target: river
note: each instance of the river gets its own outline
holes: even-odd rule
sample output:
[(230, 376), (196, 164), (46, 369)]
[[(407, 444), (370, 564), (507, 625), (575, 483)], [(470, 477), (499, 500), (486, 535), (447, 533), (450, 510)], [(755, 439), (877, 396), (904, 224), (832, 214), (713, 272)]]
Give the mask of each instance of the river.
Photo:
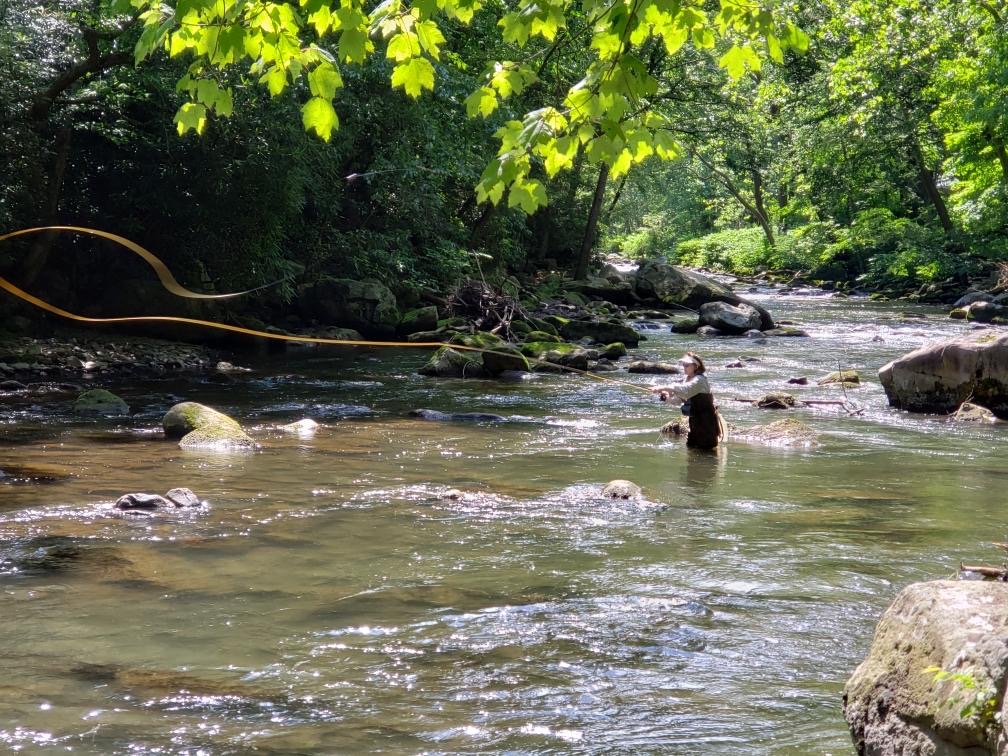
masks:
[[(1008, 540), (1004, 517), (1006, 424), (977, 426), (889, 409), (875, 373), (883, 363), (933, 338), (963, 333), (971, 327), (925, 307), (764, 292), (754, 297), (779, 317), (799, 321), (811, 338), (703, 339), (650, 329), (634, 357), (671, 360), (690, 347), (707, 358), (711, 383), (729, 422), (744, 427), (786, 416), (732, 400), (784, 389), (800, 397), (844, 398), (839, 387), (816, 386), (814, 380), (839, 367), (858, 369), (866, 383), (846, 392), (866, 410), (852, 417), (835, 406), (789, 411), (823, 434), (817, 449), (779, 449), (730, 442), (718, 455), (697, 454), (656, 432), (677, 410), (640, 392), (578, 376), (540, 375), (510, 382), (434, 380), (415, 374), (427, 355), (419, 351), (296, 349), (286, 355), (236, 357), (255, 370), (226, 385), (202, 380), (124, 381), (110, 386), (134, 408), (127, 421), (76, 419), (67, 398), (7, 397), (0, 412), (0, 585), (0, 749), (39, 753), (489, 753), (852, 754), (841, 710), (842, 685), (866, 652), (879, 615), (906, 583), (954, 575), (960, 561), (999, 562), (990, 540)], [(181, 399), (200, 401), (234, 415), (263, 446), (247, 454), (190, 453), (163, 439), (158, 426), (165, 409)], [(115, 516), (110, 504), (125, 491), (160, 492), (187, 485), (209, 501), (208, 509), (179, 516)], [(505, 423), (438, 423), (408, 417), (415, 407), (504, 414)], [(599, 486), (621, 477), (642, 486), (644, 501), (604, 501)], [(305, 416), (323, 423), (314, 435), (288, 436), (272, 428)], [(739, 370), (724, 367), (740, 357), (758, 358)], [(620, 379), (648, 385), (655, 377), (620, 375)], [(794, 375), (812, 379), (808, 387), (786, 385)]]

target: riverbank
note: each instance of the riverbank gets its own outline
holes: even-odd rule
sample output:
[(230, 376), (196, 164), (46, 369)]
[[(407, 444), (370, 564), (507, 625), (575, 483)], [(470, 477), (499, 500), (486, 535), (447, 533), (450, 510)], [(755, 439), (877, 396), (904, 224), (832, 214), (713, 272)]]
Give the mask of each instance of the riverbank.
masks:
[(220, 351), (198, 345), (159, 339), (126, 336), (104, 332), (65, 329), (45, 338), (34, 338), (27, 336), (0, 336), (0, 381), (22, 382), (43, 381), (86, 381), (133, 376), (161, 376), (179, 373), (202, 373), (214, 370), (222, 357)]

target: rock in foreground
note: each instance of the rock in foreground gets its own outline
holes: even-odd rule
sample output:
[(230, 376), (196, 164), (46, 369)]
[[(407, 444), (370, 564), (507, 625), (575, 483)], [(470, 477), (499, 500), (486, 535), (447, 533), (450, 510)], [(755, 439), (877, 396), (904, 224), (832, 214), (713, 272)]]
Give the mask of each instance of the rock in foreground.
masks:
[(935, 754), (956, 755), (1005, 753), (1008, 747), (1003, 721), (1004, 703), (1001, 699), (1008, 674), (1008, 586), (1000, 582), (958, 581), (936, 581), (911, 585), (904, 589), (882, 616), (867, 658), (859, 665), (845, 686), (843, 709), (858, 754)]
[(951, 340), (930, 343), (882, 367), (879, 376), (891, 406), (915, 412), (952, 412), (968, 399), (993, 411), (999, 417), (1008, 419), (1008, 334), (998, 335), (992, 332), (983, 332)]

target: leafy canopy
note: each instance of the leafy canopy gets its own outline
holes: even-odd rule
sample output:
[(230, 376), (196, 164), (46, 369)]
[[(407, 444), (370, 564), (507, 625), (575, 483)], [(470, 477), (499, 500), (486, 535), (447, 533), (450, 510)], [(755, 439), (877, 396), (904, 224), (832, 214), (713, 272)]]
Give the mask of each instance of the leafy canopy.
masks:
[[(491, 117), (508, 99), (540, 92), (542, 71), (552, 57), (575, 59), (581, 78), (550, 102), (503, 123), (496, 133), (501, 146), (476, 185), (477, 199), (517, 207), (530, 214), (547, 203), (544, 185), (532, 172), (539, 163), (548, 178), (571, 168), (580, 152), (592, 163), (608, 165), (615, 179), (651, 155), (670, 160), (681, 154), (670, 121), (654, 107), (663, 98), (658, 75), (662, 62), (688, 44), (713, 55), (734, 80), (760, 69), (764, 56), (780, 63), (786, 51), (805, 52), (809, 42), (803, 31), (766, 5), (774, 0), (722, 0), (716, 13), (700, 0), (516, 0), (497, 21), (501, 39), (478, 87), (463, 102), (469, 117)], [(209, 115), (230, 116), (233, 101), (231, 88), (222, 84), (224, 71), (237, 67), (276, 96), (295, 84), (311, 93), (302, 106), (303, 127), (328, 141), (339, 124), (333, 103), (343, 83), (342, 72), (382, 52), (391, 64), (391, 85), (413, 98), (433, 90), (447, 42), (445, 31), (469, 24), (482, 8), (482, 0), (383, 0), (374, 6), (357, 0), (299, 0), (292, 2), (244, 0), (111, 0), (113, 13), (137, 14), (144, 29), (134, 52), (138, 62), (163, 49), (171, 57), (187, 56), (192, 60), (178, 87), (189, 97), (175, 116), (179, 133), (204, 131)]]

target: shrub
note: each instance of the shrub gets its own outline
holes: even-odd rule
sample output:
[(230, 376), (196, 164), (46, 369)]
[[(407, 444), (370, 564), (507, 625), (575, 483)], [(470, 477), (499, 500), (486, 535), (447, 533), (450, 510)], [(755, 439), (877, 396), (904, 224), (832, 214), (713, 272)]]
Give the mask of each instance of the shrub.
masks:
[(758, 228), (746, 228), (721, 231), (695, 239), (682, 242), (675, 248), (674, 257), (678, 263), (691, 267), (704, 268), (742, 274), (752, 273), (768, 266), (772, 250), (767, 244), (762, 230)]

